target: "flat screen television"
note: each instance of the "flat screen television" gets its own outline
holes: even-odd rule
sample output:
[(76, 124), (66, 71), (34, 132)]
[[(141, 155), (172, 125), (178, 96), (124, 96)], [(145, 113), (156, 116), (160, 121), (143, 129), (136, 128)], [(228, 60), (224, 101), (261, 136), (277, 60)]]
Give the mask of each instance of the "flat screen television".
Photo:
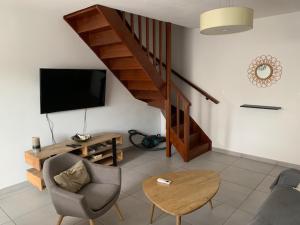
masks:
[(96, 107), (105, 105), (106, 74), (105, 70), (76, 69), (52, 69), (40, 68), (40, 108), (41, 114), (63, 111)]

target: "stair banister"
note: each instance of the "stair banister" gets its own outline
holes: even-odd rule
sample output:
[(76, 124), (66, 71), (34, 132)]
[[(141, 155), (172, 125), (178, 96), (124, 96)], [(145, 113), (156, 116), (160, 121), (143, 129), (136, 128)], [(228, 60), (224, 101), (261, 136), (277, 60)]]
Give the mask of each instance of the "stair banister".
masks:
[[(159, 57), (156, 57), (155, 47), (154, 49), (153, 47), (153, 53), (150, 51), (149, 46), (149, 42), (150, 42), (149, 38), (150, 34), (149, 27), (149, 20), (151, 20), (147, 17), (145, 18), (146, 22), (146, 48), (142, 43), (142, 30), (140, 26), (141, 22), (140, 23), (141, 18), (140, 14), (138, 17), (139, 29), (139, 35), (134, 37), (140, 42), (140, 43), (142, 47), (147, 53), (148, 56), (159, 65), (159, 72), (162, 77), (162, 67), (166, 68), (166, 63), (163, 62), (162, 57), (162, 42), (163, 26), (163, 22), (159, 20)], [(175, 70), (171, 68), (171, 74), (173, 74), (181, 80), (196, 90), (206, 98), (206, 99), (211, 101), (216, 104), (219, 104), (219, 100), (218, 100), (196, 85), (184, 77)], [(153, 31), (153, 46), (157, 45), (156, 44), (155, 38), (156, 36)], [(155, 21), (157, 20), (152, 19), (153, 26), (153, 30), (157, 30), (154, 28), (155, 26)], [(132, 29), (132, 27), (124, 18), (124, 22)], [(125, 18), (125, 13), (121, 12), (122, 17)], [(155, 58), (155, 60), (152, 59)]]

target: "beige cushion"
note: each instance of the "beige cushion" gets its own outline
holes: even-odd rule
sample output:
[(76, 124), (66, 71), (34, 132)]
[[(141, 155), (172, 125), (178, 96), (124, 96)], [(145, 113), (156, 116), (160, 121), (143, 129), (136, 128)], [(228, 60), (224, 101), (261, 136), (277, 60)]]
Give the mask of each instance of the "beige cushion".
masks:
[(81, 160), (74, 165), (70, 168), (62, 172), (58, 175), (55, 176), (54, 179), (57, 184), (57, 185), (66, 190), (74, 193), (79, 191), (83, 186), (89, 183), (90, 183), (90, 177), (84, 164), (82, 160)]
[(300, 192), (300, 182), (297, 187), (293, 188), (296, 190)]

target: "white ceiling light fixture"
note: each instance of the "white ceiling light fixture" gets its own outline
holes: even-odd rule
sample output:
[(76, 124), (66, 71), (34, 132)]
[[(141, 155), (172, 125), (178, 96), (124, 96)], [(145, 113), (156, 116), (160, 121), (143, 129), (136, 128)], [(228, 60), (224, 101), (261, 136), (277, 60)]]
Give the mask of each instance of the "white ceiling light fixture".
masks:
[(206, 35), (216, 35), (229, 34), (241, 32), (253, 29), (253, 15), (254, 13), (252, 9), (245, 7), (226, 7), (224, 8), (220, 8), (211, 10), (205, 12), (200, 15), (200, 33)]

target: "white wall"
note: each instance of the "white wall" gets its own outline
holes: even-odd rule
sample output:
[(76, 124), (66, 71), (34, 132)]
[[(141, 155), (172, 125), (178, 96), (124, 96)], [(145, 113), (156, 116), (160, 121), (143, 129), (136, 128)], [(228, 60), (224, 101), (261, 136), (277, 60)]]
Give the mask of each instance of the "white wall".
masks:
[[(106, 68), (64, 21), (62, 17), (65, 13), (60, 10), (49, 10), (45, 8), (35, 8), (34, 4), (30, 5), (23, 4), (18, 1), (0, 2), (0, 25), (1, 29), (0, 42), (0, 101), (1, 105), (0, 116), (1, 155), (0, 162), (0, 188), (8, 186), (25, 180), (25, 171), (27, 167), (24, 162), (24, 151), (31, 148), (31, 136), (41, 136), (41, 145), (51, 144), (50, 132), (44, 115), (39, 114), (39, 67), (64, 68)], [(108, 71), (107, 80), (106, 107), (88, 109), (88, 132), (93, 133), (105, 131), (114, 131), (126, 133), (128, 129), (133, 128), (152, 133), (160, 132), (160, 111), (148, 106), (144, 103), (133, 98), (130, 94), (112, 74)], [(52, 114), (48, 115), (55, 124), (54, 130), (57, 141), (65, 140), (75, 133), (82, 131), (84, 110), (77, 110)]]
[[(218, 36), (204, 36), (200, 34), (198, 29), (187, 29), (175, 27), (177, 35), (175, 36), (173, 65), (180, 73), (221, 101), (220, 105), (215, 105), (207, 101), (197, 92), (183, 85), (185, 92), (192, 101), (192, 115), (213, 140), (213, 146), (219, 148), (290, 163), (300, 164), (299, 130), (300, 126), (300, 78), (299, 74), (300, 42), (300, 13), (294, 13), (260, 19), (256, 19), (254, 23), (254, 30), (237, 34)], [(282, 79), (269, 88), (258, 88), (250, 83), (247, 76), (247, 69), (253, 59), (263, 54), (269, 54), (279, 59), (283, 67)], [(276, 111), (239, 108), (243, 104), (254, 104), (282, 106), (284, 110)]]

